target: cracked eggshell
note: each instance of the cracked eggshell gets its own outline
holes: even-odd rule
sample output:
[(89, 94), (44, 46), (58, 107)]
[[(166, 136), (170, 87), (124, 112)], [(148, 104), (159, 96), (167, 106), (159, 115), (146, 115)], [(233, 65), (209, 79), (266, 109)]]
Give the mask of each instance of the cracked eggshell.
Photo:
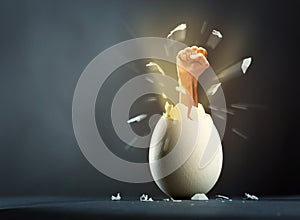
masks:
[[(221, 173), (223, 157), (221, 141), (217, 130), (209, 114), (206, 114), (201, 104), (198, 105), (198, 108), (193, 107), (191, 111), (191, 120), (187, 118), (187, 107), (179, 102), (170, 112), (171, 118), (161, 117), (153, 131), (150, 144), (149, 155), (149, 162), (151, 173), (156, 184), (165, 194), (173, 198), (190, 198), (197, 193), (208, 193), (216, 183)], [(206, 149), (213, 145), (218, 146), (216, 153), (212, 155), (204, 167), (200, 167), (200, 161)]]

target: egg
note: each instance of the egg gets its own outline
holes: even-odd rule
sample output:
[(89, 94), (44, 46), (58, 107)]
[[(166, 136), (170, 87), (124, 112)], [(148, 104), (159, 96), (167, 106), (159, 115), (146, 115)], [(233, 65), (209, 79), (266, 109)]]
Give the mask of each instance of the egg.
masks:
[[(201, 104), (198, 104), (198, 107), (193, 106), (190, 115), (191, 120), (187, 116), (187, 108), (183, 103), (179, 103), (173, 108), (167, 105), (166, 109), (167, 111), (158, 121), (153, 131), (150, 143), (149, 154), (149, 164), (151, 173), (154, 180), (158, 187), (167, 195), (173, 198), (190, 198), (197, 193), (206, 193), (210, 191), (216, 183), (220, 175), (222, 169), (223, 157), (222, 147), (220, 137), (216, 128), (210, 115), (205, 112)], [(204, 166), (200, 163), (207, 155), (206, 150), (212, 147), (217, 150), (207, 161)]]

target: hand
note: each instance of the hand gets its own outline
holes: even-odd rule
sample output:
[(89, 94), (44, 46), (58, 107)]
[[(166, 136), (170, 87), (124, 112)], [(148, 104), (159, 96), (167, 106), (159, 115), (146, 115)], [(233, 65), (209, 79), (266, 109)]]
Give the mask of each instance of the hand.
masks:
[(179, 68), (183, 68), (183, 69), (191, 74), (198, 80), (199, 76), (209, 67), (209, 63), (206, 58), (207, 54), (207, 52), (204, 48), (195, 46), (191, 46), (193, 47), (188, 47), (183, 50), (180, 51), (177, 56), (177, 65)]

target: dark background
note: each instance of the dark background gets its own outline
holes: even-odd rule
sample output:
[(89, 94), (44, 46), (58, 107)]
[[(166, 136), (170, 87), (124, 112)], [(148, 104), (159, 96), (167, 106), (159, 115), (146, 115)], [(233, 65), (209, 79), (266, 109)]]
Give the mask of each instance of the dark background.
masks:
[[(242, 102), (264, 106), (264, 108), (250, 108), (246, 111), (236, 111), (235, 116), (229, 116), (226, 133), (223, 140), (224, 166), (220, 179), (209, 195), (222, 194), (232, 196), (242, 196), (246, 192), (262, 196), (300, 194), (299, 168), (300, 164), (299, 135), (299, 122), (298, 50), (299, 38), (296, 34), (299, 17), (292, 3), (284, 1), (85, 1), (38, 1), (8, 1), (0, 1), (0, 95), (1, 99), (0, 120), (0, 196), (37, 195), (95, 196), (108, 198), (112, 193), (121, 192), (124, 197), (136, 197), (145, 192), (154, 198), (164, 196), (153, 182), (145, 184), (132, 184), (119, 182), (102, 175), (85, 159), (78, 146), (72, 129), (72, 97), (79, 76), (90, 61), (103, 50), (115, 44), (132, 38), (149, 36), (164, 37), (178, 24), (184, 22), (188, 24), (187, 45), (202, 44), (207, 40), (200, 33), (203, 22), (207, 21), (207, 30), (217, 29), (221, 31), (224, 37), (219, 46), (208, 54), (211, 64), (217, 72), (248, 56), (253, 57), (253, 62), (246, 76), (232, 79), (222, 85), (228, 104)], [(248, 136), (247, 141), (232, 132), (230, 128), (236, 128)]]

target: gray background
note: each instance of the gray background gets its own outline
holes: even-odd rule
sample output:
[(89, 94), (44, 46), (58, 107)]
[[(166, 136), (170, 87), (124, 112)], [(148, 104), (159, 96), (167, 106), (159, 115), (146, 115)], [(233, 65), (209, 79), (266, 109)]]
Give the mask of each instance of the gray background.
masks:
[[(189, 26), (186, 41), (188, 45), (203, 45), (211, 29), (216, 28), (223, 33), (224, 38), (219, 46), (213, 51), (209, 50), (209, 61), (217, 72), (250, 55), (254, 59), (247, 75), (223, 83), (223, 88), (228, 104), (240, 102), (262, 105), (267, 108), (252, 108), (246, 111), (237, 111), (235, 116), (229, 116), (227, 130), (223, 141), (224, 153), (224, 167), (219, 181), (210, 194), (224, 194), (232, 196), (241, 196), (245, 192), (261, 195), (284, 195), (299, 194), (300, 179), (298, 172), (300, 151), (298, 138), (299, 132), (298, 77), (295, 29), (298, 25), (293, 5), (269, 1), (199, 1), (47, 1), (18, 1), (0, 1), (0, 96), (1, 100), (0, 119), (0, 196), (31, 195), (101, 196), (107, 197), (120, 191), (125, 197), (136, 197), (143, 193), (149, 194), (153, 197), (163, 196), (154, 183), (142, 184), (131, 184), (118, 182), (103, 175), (90, 165), (81, 153), (74, 137), (71, 118), (72, 97), (79, 76), (88, 63), (103, 50), (119, 42), (136, 37), (154, 36), (163, 38), (179, 23), (186, 22)], [(106, 94), (112, 96), (121, 84), (138, 73), (139, 67), (145, 65), (138, 62), (134, 66), (138, 71), (126, 74), (125, 69), (118, 77), (112, 76), (103, 89)], [(114, 140), (114, 135), (110, 125), (104, 126), (104, 119), (99, 114), (97, 118), (99, 127), (103, 125), (106, 129), (100, 132), (108, 143), (113, 143), (112, 149), (123, 149), (125, 145)], [(139, 158), (147, 158), (146, 152), (129, 151), (128, 158), (139, 162)], [(236, 128), (249, 136), (247, 141), (231, 132), (231, 128)], [(200, 35), (203, 21), (207, 21), (207, 33)], [(109, 107), (104, 108), (98, 107), (105, 115), (109, 114)], [(156, 113), (159, 106), (154, 104), (150, 112)], [(108, 98), (103, 100), (104, 105), (110, 102)], [(118, 153), (126, 158), (126, 154), (122, 151)]]

